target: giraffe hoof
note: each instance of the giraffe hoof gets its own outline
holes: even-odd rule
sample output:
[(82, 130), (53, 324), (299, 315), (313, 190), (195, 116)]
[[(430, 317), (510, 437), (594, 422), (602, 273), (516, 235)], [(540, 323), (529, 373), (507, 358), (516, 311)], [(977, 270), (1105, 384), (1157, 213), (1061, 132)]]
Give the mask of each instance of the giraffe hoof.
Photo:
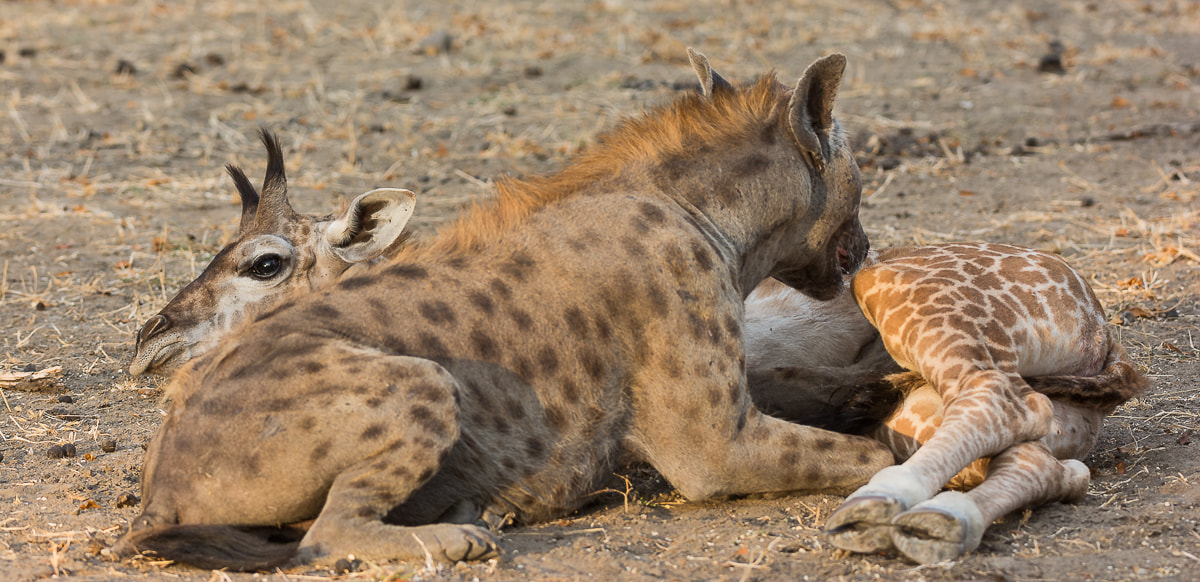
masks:
[(839, 549), (859, 553), (873, 553), (886, 552), (892, 548), (892, 519), (904, 510), (903, 502), (893, 497), (884, 495), (862, 495), (848, 499), (828, 519), (825, 526), (826, 536), (830, 543)]
[(896, 550), (911, 560), (920, 564), (929, 564), (955, 559), (976, 548), (980, 544), (985, 525), (979, 511), (964, 494), (957, 492), (945, 492), (932, 499), (896, 516), (892, 521), (891, 542)]

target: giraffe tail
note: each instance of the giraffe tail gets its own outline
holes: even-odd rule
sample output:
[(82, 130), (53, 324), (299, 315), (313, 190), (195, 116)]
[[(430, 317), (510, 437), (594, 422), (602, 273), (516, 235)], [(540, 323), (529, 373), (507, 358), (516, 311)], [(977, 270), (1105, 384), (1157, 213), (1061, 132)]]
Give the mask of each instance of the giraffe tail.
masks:
[(283, 528), (239, 528), (227, 525), (209, 524), (189, 524), (153, 527), (130, 533), (114, 549), (118, 554), (149, 553), (157, 558), (172, 560), (205, 569), (228, 569), (238, 571), (269, 571), (285, 565), (296, 556), (300, 540)]
[(1044, 376), (1025, 379), (1032, 389), (1054, 400), (1061, 401), (1078, 407), (1100, 411), (1106, 415), (1110, 414), (1121, 404), (1144, 393), (1150, 384), (1149, 379), (1137, 369), (1129, 359), (1125, 350), (1110, 332), (1109, 337), (1109, 352), (1103, 369), (1096, 376)]

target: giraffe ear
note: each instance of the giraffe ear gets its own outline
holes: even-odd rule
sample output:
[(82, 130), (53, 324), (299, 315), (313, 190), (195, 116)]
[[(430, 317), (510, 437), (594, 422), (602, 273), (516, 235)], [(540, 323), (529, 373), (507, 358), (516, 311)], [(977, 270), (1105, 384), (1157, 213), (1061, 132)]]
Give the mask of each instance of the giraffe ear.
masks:
[(799, 79), (789, 103), (788, 122), (799, 146), (819, 161), (827, 158), (822, 144), (827, 141), (827, 137), (833, 126), (832, 111), (847, 61), (844, 55), (835, 53), (814, 61)]
[(364, 193), (354, 199), (346, 210), (325, 227), (324, 238), (332, 252), (346, 262), (353, 263), (369, 261), (383, 254), (401, 239), (404, 228), (414, 212), (416, 200), (415, 193), (403, 189), (381, 188)]
[(710, 64), (706, 57), (702, 54), (689, 47), (687, 50), (689, 60), (700, 81), (702, 95), (710, 99), (714, 96), (714, 91), (720, 91), (733, 90), (733, 86), (711, 68)]

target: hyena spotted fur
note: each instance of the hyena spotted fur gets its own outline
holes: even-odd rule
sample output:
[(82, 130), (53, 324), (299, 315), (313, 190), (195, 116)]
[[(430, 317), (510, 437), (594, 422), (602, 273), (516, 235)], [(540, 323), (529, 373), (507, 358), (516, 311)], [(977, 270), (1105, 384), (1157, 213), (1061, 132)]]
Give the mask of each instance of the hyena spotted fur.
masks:
[[(747, 393), (742, 334), (743, 298), (768, 275), (819, 299), (834, 298), (868, 249), (857, 215), (861, 186), (857, 166), (831, 111), (846, 61), (839, 54), (818, 59), (791, 88), (769, 75), (746, 87), (733, 87), (713, 72), (705, 58), (690, 55), (706, 91), (619, 124), (557, 175), (499, 183), (497, 201), (477, 208), (429, 241), (404, 247), (387, 264), (277, 306), (180, 371), (168, 389), (173, 405), (146, 453), (143, 512), (116, 548), (119, 555), (148, 549), (163, 557), (207, 566), (252, 569), (353, 555), (367, 559), (476, 559), (496, 553), (497, 538), (479, 525), (545, 520), (575, 508), (620, 462), (647, 460), (690, 500), (745, 493), (852, 489), (893, 460), (878, 442), (784, 422), (758, 412)], [(299, 542), (272, 544), (244, 528), (293, 523), (316, 518)]]

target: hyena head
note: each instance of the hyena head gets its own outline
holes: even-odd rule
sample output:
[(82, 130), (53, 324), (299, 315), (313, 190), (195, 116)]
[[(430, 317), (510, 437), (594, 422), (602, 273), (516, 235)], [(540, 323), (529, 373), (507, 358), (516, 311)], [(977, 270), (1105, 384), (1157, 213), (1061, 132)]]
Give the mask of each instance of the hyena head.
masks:
[[(771, 269), (770, 275), (816, 299), (825, 300), (832, 298), (844, 287), (843, 275), (858, 269), (869, 249), (869, 243), (860, 223), (858, 213), (861, 194), (861, 177), (847, 138), (833, 115), (833, 108), (846, 63), (844, 55), (833, 54), (817, 60), (808, 67), (794, 88), (782, 94), (777, 110), (779, 131), (797, 148), (809, 166), (808, 181), (793, 180), (777, 183), (774, 187), (794, 192), (793, 205), (807, 208), (801, 213), (783, 212), (782, 216), (801, 216), (800, 220), (781, 229), (796, 235), (787, 242), (793, 246)], [(733, 90), (732, 86), (713, 71), (702, 55), (689, 50), (693, 66), (700, 78), (702, 92), (709, 98), (720, 99), (722, 93)]]
[(226, 166), (242, 199), (242, 218), (237, 238), (221, 250), (201, 274), (178, 293), (161, 311), (149, 319), (138, 333), (134, 355), (128, 371), (134, 375), (156, 373), (164, 375), (212, 348), (228, 333), (256, 313), (267, 310), (299, 294), (307, 293), (336, 278), (353, 264), (367, 262), (386, 254), (401, 241), (403, 230), (415, 207), (415, 196), (411, 191), (385, 188), (358, 195), (339, 215), (319, 216), (294, 212), (288, 198), (282, 150), (276, 137), (265, 131), (260, 134), (268, 153), (268, 166), (260, 195), (238, 166)]

